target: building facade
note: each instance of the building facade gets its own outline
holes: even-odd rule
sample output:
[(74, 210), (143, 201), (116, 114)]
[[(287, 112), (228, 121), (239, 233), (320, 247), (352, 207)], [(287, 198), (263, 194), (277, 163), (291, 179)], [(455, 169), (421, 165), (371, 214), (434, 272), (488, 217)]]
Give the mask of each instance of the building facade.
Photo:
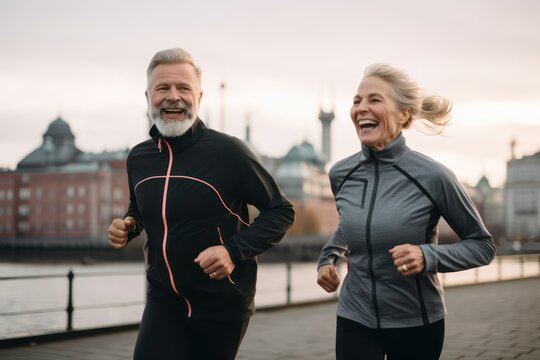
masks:
[(526, 247), (530, 244), (540, 243), (540, 152), (531, 155), (523, 157), (519, 159), (512, 158), (507, 164), (507, 180), (505, 186), (505, 214), (506, 236), (508, 241), (513, 243), (519, 247), (523, 246)]
[(0, 245), (19, 246), (64, 246), (108, 246), (107, 235), (108, 226), (114, 217), (122, 217), (128, 204), (129, 195), (125, 162), (128, 150), (95, 154), (82, 152), (75, 145), (75, 138), (68, 124), (62, 118), (56, 118), (49, 126), (43, 137), (43, 143), (18, 163), (16, 171), (7, 170), (0, 172)]

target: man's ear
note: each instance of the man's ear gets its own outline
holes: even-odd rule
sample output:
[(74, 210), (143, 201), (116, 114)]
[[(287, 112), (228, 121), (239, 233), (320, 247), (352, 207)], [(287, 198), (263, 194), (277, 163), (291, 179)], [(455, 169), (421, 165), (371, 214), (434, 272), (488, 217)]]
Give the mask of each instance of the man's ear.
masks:
[(146, 89), (145, 94), (145, 96), (148, 103), (148, 93)]

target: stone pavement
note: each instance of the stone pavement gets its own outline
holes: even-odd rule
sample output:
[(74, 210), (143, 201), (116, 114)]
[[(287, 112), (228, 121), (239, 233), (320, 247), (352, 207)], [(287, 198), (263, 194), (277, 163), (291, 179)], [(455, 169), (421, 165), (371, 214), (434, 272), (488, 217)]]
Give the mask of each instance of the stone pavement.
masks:
[[(507, 359), (540, 360), (540, 277), (535, 278), (469, 286), (446, 288), (446, 301), (449, 314), (446, 320), (446, 337), (441, 360), (454, 360), (481, 359), (486, 360)], [(252, 319), (248, 332), (240, 349), (238, 360), (327, 360), (334, 359), (335, 319), (335, 302), (259, 312)], [(126, 331), (117, 333), (107, 334), (9, 349), (0, 349), (0, 359), (21, 360), (126, 360), (131, 358), (137, 331)]]

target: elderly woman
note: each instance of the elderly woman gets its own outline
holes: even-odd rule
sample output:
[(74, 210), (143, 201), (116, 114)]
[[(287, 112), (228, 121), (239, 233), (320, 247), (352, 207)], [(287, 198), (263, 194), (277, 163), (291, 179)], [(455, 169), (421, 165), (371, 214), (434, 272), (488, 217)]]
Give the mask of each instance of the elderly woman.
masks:
[[(458, 271), (489, 264), (494, 257), (495, 249), (492, 237), (486, 229), (475, 207), (452, 172), (434, 160), (407, 147), (402, 130), (410, 127), (413, 121), (424, 120), (437, 127), (444, 127), (448, 123), (451, 107), (449, 100), (434, 96), (424, 97), (416, 83), (401, 71), (385, 64), (376, 64), (369, 66), (354, 98), (350, 114), (361, 144), (360, 151), (336, 163), (330, 171), (330, 179), (340, 219), (336, 232), (322, 249), (318, 266), (318, 284), (328, 292), (335, 292), (342, 281), (334, 265), (340, 257), (348, 260), (348, 273), (342, 285), (337, 312), (336, 359), (389, 359), (438, 359), (443, 347), (445, 307), (442, 288), (436, 273)], [(442, 215), (462, 241), (447, 245), (437, 245), (437, 225)]]

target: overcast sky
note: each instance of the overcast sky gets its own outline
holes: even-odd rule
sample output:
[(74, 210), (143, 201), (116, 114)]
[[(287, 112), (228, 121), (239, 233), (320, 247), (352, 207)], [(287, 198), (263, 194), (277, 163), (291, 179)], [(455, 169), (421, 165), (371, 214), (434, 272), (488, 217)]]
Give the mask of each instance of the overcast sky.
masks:
[(203, 97), (199, 116), (220, 131), (221, 82), (225, 83), (225, 132), (243, 138), (246, 118), (251, 118), (252, 140), (260, 152), (274, 156), (283, 156), (291, 146), (308, 139), (320, 150), (320, 126), (317, 117), (321, 105), (325, 110), (334, 109), (332, 163), (357, 151), (359, 146), (349, 115), (349, 108), (365, 67), (373, 62), (387, 62), (406, 71), (428, 92), (446, 96), (454, 102), (453, 124), (440, 136), (428, 136), (414, 129), (404, 132), (410, 147), (425, 153), (450, 167), (461, 180), (474, 185), (484, 173), (496, 187), (503, 184), (510, 151), (510, 140), (516, 138), (516, 156), (531, 155), (540, 149), (540, 0), (375, 1), (315, 0), (275, 1), (236, 0), (220, 1), (144, 1), (0, 0), (0, 167), (14, 168), (23, 157), (39, 146), (49, 123), (60, 115), (70, 124), (78, 147), (84, 151), (95, 152), (131, 147), (147, 137), (145, 89), (147, 63), (156, 51), (173, 47), (182, 47), (191, 52), (203, 71)]

